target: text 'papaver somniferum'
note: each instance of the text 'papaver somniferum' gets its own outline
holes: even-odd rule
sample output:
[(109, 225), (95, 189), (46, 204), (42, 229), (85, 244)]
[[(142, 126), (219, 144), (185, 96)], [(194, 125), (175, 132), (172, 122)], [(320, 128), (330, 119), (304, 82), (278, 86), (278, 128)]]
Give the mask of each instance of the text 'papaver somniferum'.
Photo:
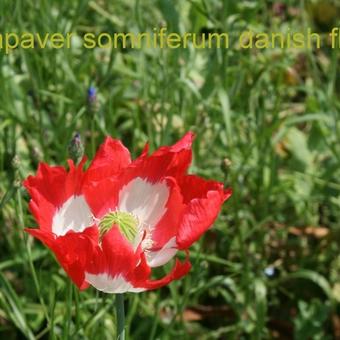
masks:
[(230, 197), (232, 189), (224, 189), (223, 184), (215, 181), (208, 181), (194, 175), (186, 175), (192, 158), (191, 146), (194, 135), (189, 131), (182, 139), (172, 146), (163, 146), (149, 156), (147, 146), (137, 159), (132, 161), (128, 149), (118, 140), (108, 137), (101, 146), (87, 170), (83, 170), (85, 159), (77, 166), (70, 160), (68, 172), (64, 167), (40, 163), (36, 176), (30, 176), (23, 182), (31, 197), (30, 209), (39, 225), (38, 229), (24, 229), (40, 240), (55, 253), (57, 259), (68, 275), (81, 290), (91, 285), (101, 291), (109, 293), (138, 292), (158, 288), (184, 276), (190, 269), (191, 265), (188, 257), (182, 262), (177, 259), (172, 269), (165, 277), (155, 280), (151, 278), (152, 268), (162, 266), (175, 257), (178, 251), (186, 251), (214, 222), (224, 201)]

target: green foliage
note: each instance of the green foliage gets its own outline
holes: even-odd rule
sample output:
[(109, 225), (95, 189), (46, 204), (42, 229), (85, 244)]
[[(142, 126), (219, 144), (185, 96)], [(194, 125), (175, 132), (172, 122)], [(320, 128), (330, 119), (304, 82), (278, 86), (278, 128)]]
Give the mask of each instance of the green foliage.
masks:
[[(114, 296), (100, 294), (91, 288), (81, 293), (74, 287), (48, 250), (23, 232), (23, 228), (37, 225), (28, 211), (28, 196), (20, 183), (27, 175), (35, 173), (39, 161), (66, 166), (69, 142), (76, 132), (80, 133), (87, 157), (91, 159), (106, 134), (121, 139), (136, 158), (145, 144), (149, 140), (151, 149), (174, 142), (189, 129), (196, 133), (192, 171), (204, 177), (223, 181), (235, 191), (214, 226), (189, 252), (193, 267), (188, 276), (160, 290), (126, 296), (127, 332), (130, 339), (258, 339), (289, 338), (304, 339), (334, 338), (339, 335), (340, 247), (340, 196), (339, 49), (330, 49), (326, 42), (328, 26), (340, 23), (336, 1), (305, 1), (286, 0), (275, 10), (271, 1), (190, 0), (186, 1), (146, 0), (89, 1), (35, 0), (18, 1), (2, 0), (0, 4), (0, 32), (76, 32), (70, 49), (16, 49), (8, 55), (0, 55), (0, 338), (19, 339), (109, 339), (115, 336)], [(85, 49), (80, 38), (86, 32), (151, 32), (165, 23), (169, 32), (230, 32), (230, 49), (138, 49)], [(324, 43), (321, 50), (240, 50), (236, 45), (239, 34), (250, 28), (257, 32), (302, 30), (308, 26), (321, 33)], [(87, 91), (90, 86), (96, 87), (96, 98), (89, 101)]]
[(299, 313), (294, 321), (295, 327), (295, 338), (303, 340), (306, 339), (331, 339), (331, 337), (326, 335), (324, 331), (324, 324), (326, 320), (329, 313), (329, 306), (323, 304), (318, 300), (312, 300), (309, 304), (303, 301), (298, 301), (298, 307)]

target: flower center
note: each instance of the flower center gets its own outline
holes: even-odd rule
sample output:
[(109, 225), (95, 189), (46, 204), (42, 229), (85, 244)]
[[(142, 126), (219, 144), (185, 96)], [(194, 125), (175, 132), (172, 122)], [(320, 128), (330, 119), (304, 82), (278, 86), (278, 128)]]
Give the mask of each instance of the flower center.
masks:
[(99, 224), (99, 236), (100, 242), (107, 231), (108, 232), (113, 226), (113, 225), (117, 225), (121, 232), (126, 238), (129, 242), (133, 243), (138, 232), (138, 219), (130, 213), (126, 212), (119, 211), (115, 211), (107, 214), (103, 217)]

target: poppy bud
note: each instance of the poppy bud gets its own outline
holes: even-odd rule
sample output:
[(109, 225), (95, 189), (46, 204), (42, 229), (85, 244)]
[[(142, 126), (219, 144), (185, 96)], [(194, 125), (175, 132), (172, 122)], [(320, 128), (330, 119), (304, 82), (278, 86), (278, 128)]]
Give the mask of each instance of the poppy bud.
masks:
[(17, 169), (15, 170), (19, 169), (21, 163), (20, 159), (18, 155), (15, 155), (13, 158), (11, 164), (12, 162), (12, 164), (13, 169)]
[(76, 133), (69, 144), (68, 149), (69, 157), (73, 160), (75, 164), (78, 164), (82, 158), (84, 154), (84, 146), (81, 140), (80, 135), (79, 133)]
[(230, 159), (226, 158), (222, 160), (221, 164), (221, 168), (223, 172), (223, 173), (228, 174), (229, 170), (230, 166), (231, 168), (232, 163)]

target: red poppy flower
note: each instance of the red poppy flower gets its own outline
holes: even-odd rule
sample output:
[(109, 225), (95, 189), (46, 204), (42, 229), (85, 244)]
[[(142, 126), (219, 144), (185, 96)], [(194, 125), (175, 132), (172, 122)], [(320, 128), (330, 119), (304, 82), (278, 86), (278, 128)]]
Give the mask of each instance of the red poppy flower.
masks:
[(137, 292), (157, 288), (183, 276), (191, 269), (188, 255), (184, 262), (177, 261), (168, 275), (158, 280), (151, 280), (152, 268), (166, 264), (180, 251), (186, 251), (212, 225), (218, 214), (224, 201), (231, 196), (231, 189), (224, 190), (222, 183), (207, 181), (194, 175), (186, 175), (192, 157), (191, 146), (194, 134), (188, 132), (181, 140), (172, 146), (162, 147), (149, 156), (147, 146), (139, 158), (132, 162), (128, 150), (118, 141), (108, 137), (100, 148), (88, 169), (83, 172), (84, 160), (76, 168), (71, 161), (69, 173), (62, 167), (51, 167), (45, 164), (41, 164), (35, 177), (29, 176), (24, 184), (31, 196), (30, 208), (39, 225), (39, 229), (25, 229), (46, 244), (55, 254), (61, 265), (79, 288), (84, 289), (90, 284), (99, 290), (109, 293)]

